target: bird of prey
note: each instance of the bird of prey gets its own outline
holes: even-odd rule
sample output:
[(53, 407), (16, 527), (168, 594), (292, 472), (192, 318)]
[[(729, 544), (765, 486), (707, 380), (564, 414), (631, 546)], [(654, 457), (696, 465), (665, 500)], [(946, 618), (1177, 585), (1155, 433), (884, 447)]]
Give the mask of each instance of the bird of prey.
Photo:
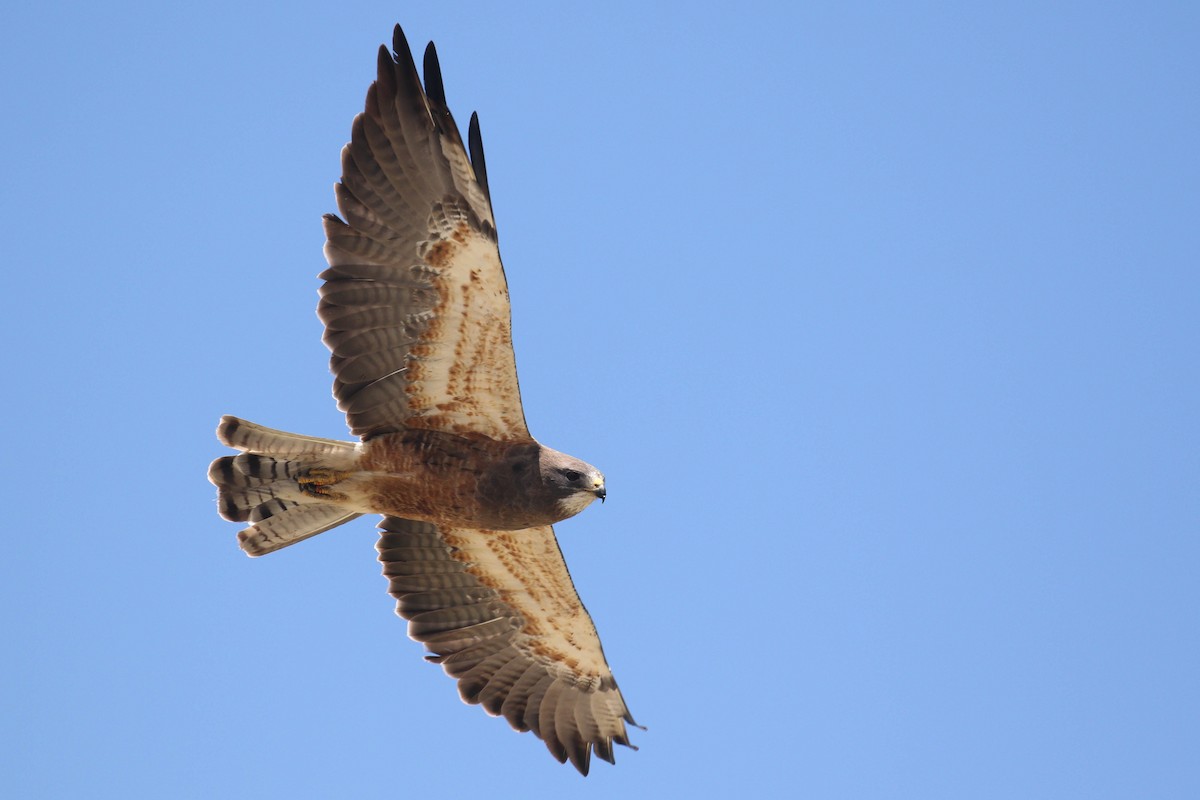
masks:
[(605, 497), (605, 476), (590, 464), (540, 444), (528, 431), (521, 402), (512, 345), (508, 291), (499, 252), (477, 115), (471, 117), (466, 148), (448, 108), (436, 50), (431, 42), (424, 53), (424, 88), (402, 29), (396, 26), (392, 52), (380, 47), (377, 76), (342, 154), (342, 179), (335, 189), (340, 216), (325, 215), (326, 260), (318, 307), (331, 357), (335, 396), (358, 443), (290, 434), (226, 415), (216, 431), (221, 443), (242, 452), (214, 460), (209, 472), (223, 518), (250, 524), (237, 535), (243, 550), (252, 557), (270, 553), (369, 513), (383, 514), (378, 556), (410, 636), (429, 648), (428, 658), (456, 679), (462, 699), (540, 737), (559, 763), (568, 760), (586, 776), (592, 753), (612, 764), (614, 743), (631, 747), (625, 723), (635, 724), (602, 651), (593, 622), (576, 593), (551, 526)]

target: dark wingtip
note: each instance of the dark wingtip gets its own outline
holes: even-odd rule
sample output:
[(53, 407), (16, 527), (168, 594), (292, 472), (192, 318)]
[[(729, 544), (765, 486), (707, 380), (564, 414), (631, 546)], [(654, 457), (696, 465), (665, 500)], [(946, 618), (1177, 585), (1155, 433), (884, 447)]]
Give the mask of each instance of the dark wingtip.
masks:
[(568, 757), (570, 761), (580, 774), (585, 777), (589, 774), (590, 768), (590, 762), (592, 747), (592, 743), (572, 742), (568, 751)]
[(446, 111), (447, 105), (442, 75), (436, 49), (434, 42), (430, 41), (425, 49), (423, 63), (423, 71), (426, 95), (441, 111)]
[(611, 764), (615, 765), (615, 755), (613, 751), (611, 738), (606, 737), (594, 741), (594, 751), (597, 757)]
[(408, 42), (401, 25), (396, 24), (393, 33), (393, 56), (398, 64), (401, 54), (409, 54), (411, 58), (411, 49)]
[(630, 711), (627, 706), (622, 717), (626, 722), (643, 731), (647, 730), (646, 726), (639, 724), (632, 716)]
[(543, 737), (543, 741), (552, 756), (561, 764), (566, 763), (568, 759), (568, 755), (565, 746), (551, 732), (551, 735)]
[(486, 167), (486, 163), (477, 112), (472, 112), (469, 127), (468, 141), (470, 160), (477, 182), (482, 189), (490, 204), (491, 200)]

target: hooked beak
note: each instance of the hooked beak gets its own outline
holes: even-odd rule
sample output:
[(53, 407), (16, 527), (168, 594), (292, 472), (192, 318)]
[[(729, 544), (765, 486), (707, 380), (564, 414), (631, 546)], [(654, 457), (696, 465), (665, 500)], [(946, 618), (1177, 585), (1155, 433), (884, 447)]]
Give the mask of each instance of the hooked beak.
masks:
[(602, 482), (593, 488), (593, 492), (596, 497), (600, 499), (602, 503), (605, 501), (606, 495), (606, 488)]

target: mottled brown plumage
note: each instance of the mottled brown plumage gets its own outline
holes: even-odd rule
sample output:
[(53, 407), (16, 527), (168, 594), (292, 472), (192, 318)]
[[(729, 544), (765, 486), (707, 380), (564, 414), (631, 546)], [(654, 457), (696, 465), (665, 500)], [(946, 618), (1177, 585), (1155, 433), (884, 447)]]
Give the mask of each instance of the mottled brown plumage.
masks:
[(625, 724), (633, 721), (612, 676), (590, 617), (575, 592), (551, 525), (578, 513), (605, 493), (604, 476), (589, 464), (539, 444), (527, 431), (512, 348), (508, 293), (497, 242), (478, 121), (472, 114), (467, 150), (447, 106), (433, 43), (425, 51), (423, 88), (402, 31), (396, 26), (393, 55), (381, 47), (377, 77), (342, 155), (343, 176), (335, 191), (341, 216), (325, 216), (327, 262), (318, 309), (330, 351), (336, 399), (359, 443), (290, 434), (226, 416), (218, 428), (218, 439), (241, 453), (214, 460), (208, 475), (219, 490), (219, 511), (227, 519), (251, 524), (237, 535), (244, 551), (255, 556), (269, 553), (368, 513), (384, 514), (378, 550), (399, 614), (409, 620), (409, 631), (458, 682), (462, 698), (542, 738), (553, 755), (587, 774), (591, 753), (613, 762), (613, 743), (629, 745)]

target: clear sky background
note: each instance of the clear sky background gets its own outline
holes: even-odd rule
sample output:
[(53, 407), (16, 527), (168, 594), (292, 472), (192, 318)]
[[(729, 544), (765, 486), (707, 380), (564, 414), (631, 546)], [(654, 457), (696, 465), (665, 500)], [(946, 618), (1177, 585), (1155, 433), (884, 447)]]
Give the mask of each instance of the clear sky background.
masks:
[[(6, 376), (0, 687), (0, 794), (14, 798), (379, 798), (412, 797), (1195, 798), (1200, 796), (1200, 9), (1195, 3), (587, 3), (26, 3), (6, 13), (1, 54)], [(634, 714), (649, 729), (586, 780), (552, 761), (540, 742), (458, 701), (455, 687), (406, 636), (375, 561), (373, 520), (365, 519), (262, 560), (243, 557), (205, 478), (221, 413), (313, 435), (343, 437), (315, 312), (324, 212), (333, 210), (340, 151), (395, 21), (417, 46), (437, 40), (450, 102), (461, 123), (479, 110), (511, 297), (527, 418), (540, 440), (595, 463), (609, 475), (609, 501), (558, 527), (564, 550)]]

